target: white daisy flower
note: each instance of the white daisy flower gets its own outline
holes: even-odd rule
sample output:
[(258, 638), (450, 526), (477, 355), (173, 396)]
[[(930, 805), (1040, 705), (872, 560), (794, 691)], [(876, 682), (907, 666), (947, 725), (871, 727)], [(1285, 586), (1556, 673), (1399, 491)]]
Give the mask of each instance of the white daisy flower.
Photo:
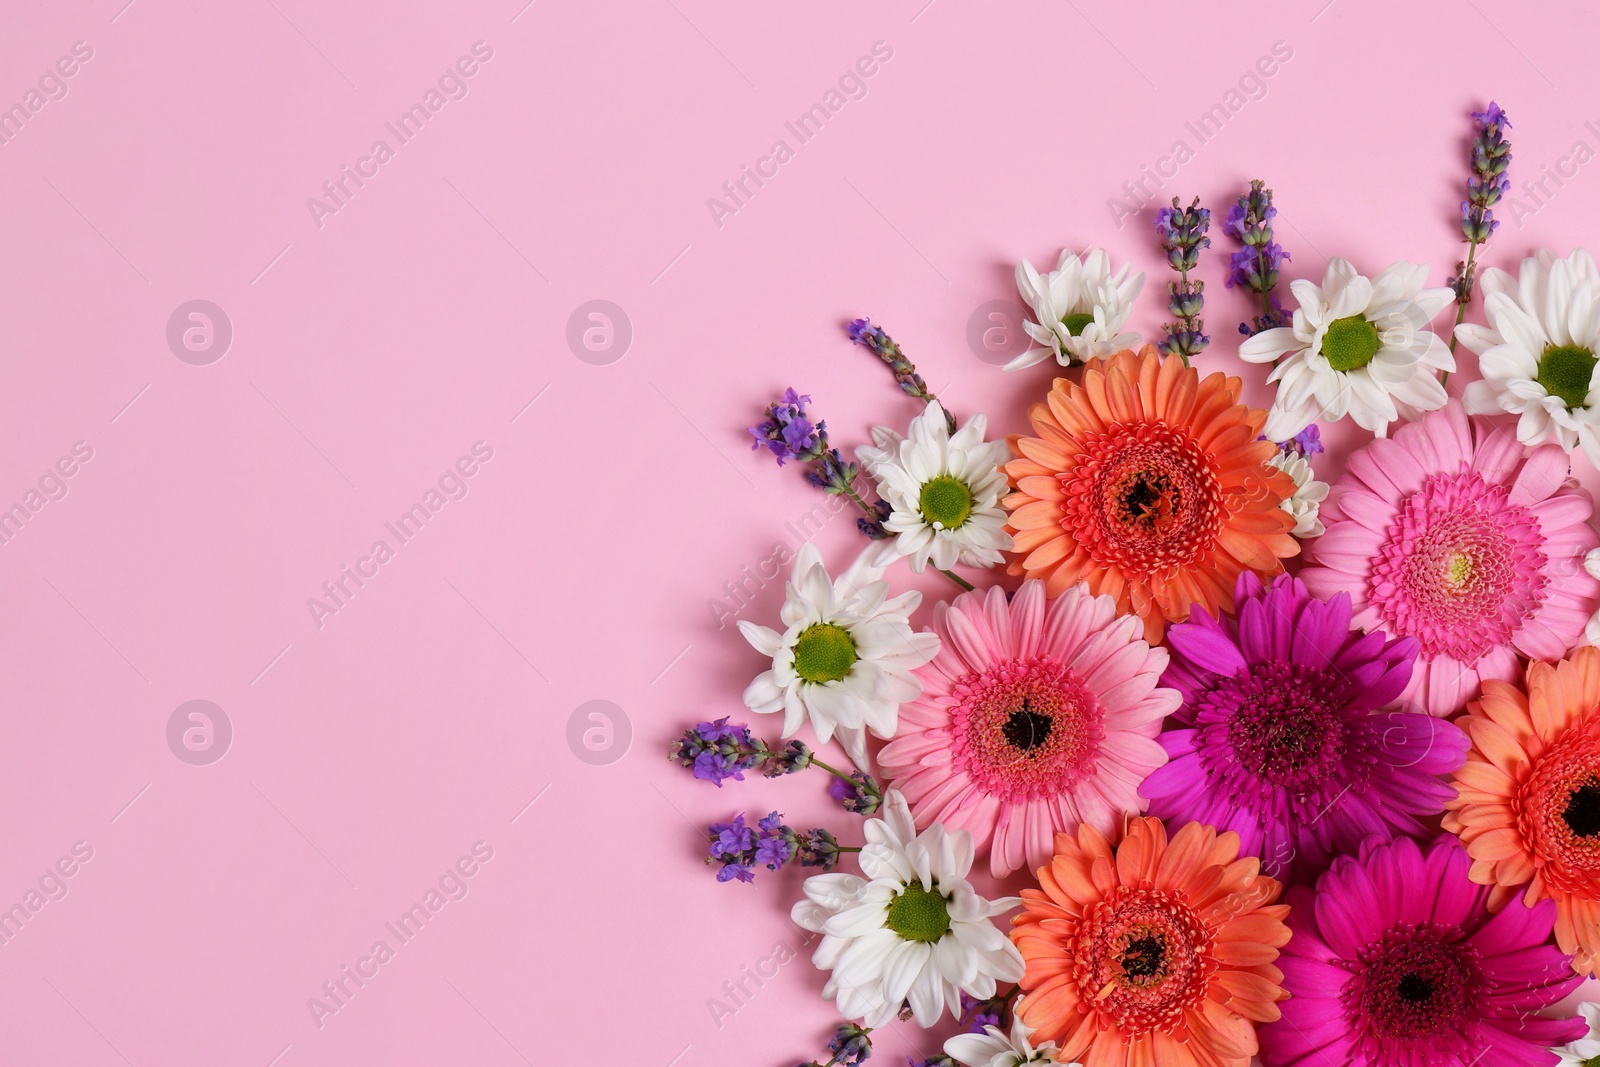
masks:
[(857, 857), (864, 876), (836, 872), (808, 878), (804, 884), (805, 899), (794, 906), (791, 917), (801, 927), (823, 935), (812, 960), (819, 969), (832, 971), (823, 996), (835, 999), (841, 1015), (873, 1027), (887, 1025), (907, 1003), (919, 1026), (929, 1027), (947, 1010), (959, 1017), (961, 992), (981, 1000), (994, 996), (998, 981), (1018, 981), (1025, 970), (1020, 952), (991, 920), (1021, 903), (1017, 897), (988, 900), (978, 895), (966, 879), (974, 858), (973, 838), (964, 830), (949, 832), (938, 822), (917, 834), (907, 801), (896, 789), (887, 791), (882, 816), (865, 822), (866, 843)]
[(879, 425), (872, 430), (874, 445), (857, 447), (856, 457), (879, 484), (880, 495), (894, 509), (882, 526), (896, 536), (896, 551), (909, 559), (912, 570), (921, 573), (930, 561), (937, 569), (948, 569), (957, 563), (986, 568), (1004, 561), (1001, 552), (1012, 548), (1011, 536), (1005, 532), (1006, 514), (997, 503), (1008, 487), (1001, 465), (1010, 457), (1005, 441), (985, 442), (986, 416), (975, 414), (952, 436), (940, 404), (934, 400), (910, 424), (908, 437)]
[(1295, 519), (1296, 525), (1291, 532), (1295, 537), (1304, 539), (1321, 535), (1325, 530), (1318, 517), (1320, 505), (1328, 496), (1330, 489), (1328, 484), (1315, 480), (1313, 468), (1307, 458), (1297, 453), (1281, 451), (1268, 460), (1269, 464), (1290, 475), (1296, 486), (1296, 492), (1279, 505)]
[[(1010, 1036), (996, 1026), (986, 1026), (984, 1034), (965, 1033), (951, 1037), (944, 1044), (944, 1053), (966, 1067), (1013, 1067), (1033, 1063), (1059, 1063), (1054, 1057), (1058, 1050), (1055, 1042), (1045, 1042), (1036, 1047), (1028, 1041), (1034, 1030), (1019, 1018), (1014, 1018)], [(1062, 1067), (1081, 1067), (1078, 1063)]]
[(786, 629), (781, 632), (741, 619), (739, 630), (759, 652), (772, 657), (772, 667), (755, 678), (743, 693), (746, 706), (759, 713), (784, 711), (783, 737), (792, 737), (809, 718), (819, 743), (827, 743), (836, 733), (857, 767), (867, 768), (865, 730), (884, 740), (894, 735), (900, 704), (919, 696), (922, 686), (912, 671), (936, 656), (940, 644), (936, 634), (914, 632), (908, 620), (922, 596), (914, 590), (892, 598), (882, 573), (897, 558), (891, 542), (878, 542), (867, 548), (838, 579), (830, 579), (816, 545), (807, 542), (796, 555), (780, 617)]
[(1584, 1003), (1578, 1006), (1578, 1011), (1588, 1024), (1589, 1032), (1586, 1036), (1575, 1041), (1562, 1048), (1552, 1049), (1560, 1058), (1559, 1067), (1584, 1067), (1600, 1057), (1600, 1004)]
[[(1587, 624), (1585, 632), (1585, 640), (1589, 645), (1600, 646), (1600, 611), (1596, 611)], [(1584, 558), (1583, 565), (1586, 572), (1592, 577), (1600, 580), (1600, 547), (1589, 551)]]
[(1455, 336), (1478, 356), (1482, 380), (1468, 384), (1462, 397), (1468, 412), (1475, 414), (1518, 414), (1518, 440), (1529, 446), (1553, 441), (1569, 452), (1579, 446), (1592, 465), (1600, 468), (1600, 335), (1600, 276), (1589, 253), (1580, 248), (1561, 260), (1545, 249), (1522, 261), (1518, 279), (1491, 267), (1480, 279), (1488, 325), (1461, 324)]
[(1455, 297), (1448, 287), (1425, 288), (1428, 267), (1400, 261), (1371, 279), (1361, 276), (1348, 261), (1336, 257), (1330, 260), (1321, 286), (1303, 278), (1292, 281), (1291, 290), (1300, 306), (1293, 314), (1293, 326), (1269, 329), (1244, 340), (1239, 349), (1240, 358), (1255, 363), (1280, 361), (1267, 380), (1280, 383), (1263, 432), (1270, 440), (1288, 440), (1314, 421), (1334, 422), (1347, 414), (1361, 427), (1384, 437), (1389, 423), (1442, 407), (1448, 395), (1434, 372), (1455, 370), (1455, 362), (1445, 342), (1426, 327)]
[(1113, 276), (1107, 253), (1101, 249), (1087, 249), (1082, 258), (1063, 248), (1056, 270), (1041, 276), (1027, 259), (1016, 267), (1016, 286), (1038, 321), (1025, 321), (1024, 328), (1037, 346), (1014, 359), (1003, 368), (1009, 372), (1032, 366), (1053, 356), (1062, 366), (1133, 347), (1140, 335), (1122, 332), (1145, 277), (1126, 264)]

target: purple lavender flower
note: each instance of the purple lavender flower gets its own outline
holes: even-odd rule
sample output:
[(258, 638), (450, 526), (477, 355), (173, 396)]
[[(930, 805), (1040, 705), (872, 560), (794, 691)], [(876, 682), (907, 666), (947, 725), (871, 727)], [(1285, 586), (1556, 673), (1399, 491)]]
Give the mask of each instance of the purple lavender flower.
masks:
[(725, 779), (742, 781), (744, 771), (760, 766), (765, 760), (765, 746), (753, 740), (746, 725), (730, 726), (728, 717), (700, 723), (686, 732), (669, 749), (669, 758), (691, 769), (695, 778), (712, 782), (720, 788)]
[(888, 513), (868, 503), (855, 491), (853, 483), (860, 472), (857, 464), (846, 461), (839, 449), (831, 447), (828, 440), (825, 421), (810, 422), (805, 407), (812, 401), (809, 396), (798, 394), (792, 387), (787, 389), (783, 398), (765, 408), (766, 419), (748, 429), (754, 438), (753, 451), (765, 446), (776, 458), (780, 468), (790, 459), (813, 465), (806, 473), (809, 481), (831, 495), (847, 495), (868, 517), (857, 522), (863, 533), (875, 540), (889, 537), (882, 527), (882, 520)]
[(797, 857), (802, 866), (814, 866), (829, 870), (837, 863), (839, 849), (836, 840), (825, 830), (815, 829), (806, 833), (798, 833), (783, 823), (781, 814), (775, 811), (759, 820), (755, 829), (746, 825), (743, 813), (726, 823), (714, 823), (708, 828), (709, 852), (707, 863), (720, 863), (717, 881), (753, 881), (753, 870), (757, 863), (775, 871)]
[(1200, 251), (1211, 244), (1207, 231), (1210, 219), (1210, 210), (1199, 207), (1198, 197), (1185, 209), (1174, 196), (1171, 208), (1163, 208), (1157, 213), (1156, 228), (1170, 267), (1180, 273), (1180, 280), (1168, 282), (1169, 302), (1167, 307), (1176, 320), (1163, 326), (1167, 334), (1158, 347), (1165, 355), (1178, 354), (1187, 366), (1190, 356), (1201, 352), (1210, 342), (1200, 316), (1204, 305), (1203, 282), (1189, 279), (1189, 272), (1197, 268)]
[(832, 1055), (832, 1063), (840, 1067), (856, 1067), (871, 1057), (872, 1045), (869, 1036), (871, 1030), (846, 1023), (839, 1026), (828, 1047)]
[(1230, 271), (1226, 281), (1227, 288), (1240, 287), (1257, 294), (1261, 299), (1263, 314), (1255, 318), (1254, 324), (1241, 324), (1240, 332), (1247, 336), (1284, 324), (1289, 319), (1274, 292), (1279, 280), (1281, 265), (1291, 257), (1274, 239), (1272, 223), (1278, 212), (1272, 202), (1272, 192), (1259, 180), (1251, 180), (1249, 191), (1230, 207), (1222, 231), (1245, 246), (1230, 256)]
[(1295, 452), (1302, 456), (1324, 453), (1325, 449), (1320, 437), (1320, 431), (1317, 424), (1313, 423), (1289, 440), (1277, 443), (1281, 451), (1288, 452)]
[(790, 386), (782, 399), (771, 404), (765, 410), (767, 418), (757, 425), (747, 428), (755, 439), (752, 451), (765, 446), (774, 454), (780, 467), (790, 458), (806, 463), (820, 458), (828, 449), (825, 422), (811, 423), (806, 416), (806, 406), (812, 401), (809, 396), (799, 394)]
[[(1466, 199), (1460, 205), (1462, 233), (1470, 248), (1466, 258), (1457, 264), (1456, 275), (1446, 282), (1455, 293), (1458, 306), (1456, 325), (1461, 323), (1474, 289), (1477, 251), (1500, 225), (1491, 208), (1509, 192), (1510, 182), (1506, 174), (1511, 160), (1511, 146), (1503, 132), (1512, 125), (1503, 110), (1492, 100), (1484, 111), (1471, 113), (1474, 126)], [(1452, 331), (1449, 346), (1453, 354), (1456, 342)]]
[(866, 816), (874, 813), (881, 807), (883, 800), (881, 787), (873, 776), (860, 771), (850, 773), (848, 780), (837, 776), (831, 778), (828, 791), (830, 796), (839, 801), (846, 811)]
[[(896, 382), (904, 393), (925, 403), (938, 399), (928, 388), (924, 380), (898, 345), (881, 327), (873, 326), (869, 318), (859, 318), (848, 323), (847, 332), (852, 342), (867, 348), (879, 357), (893, 372)], [(953, 414), (946, 407), (945, 415), (949, 432), (955, 434), (958, 425)]]

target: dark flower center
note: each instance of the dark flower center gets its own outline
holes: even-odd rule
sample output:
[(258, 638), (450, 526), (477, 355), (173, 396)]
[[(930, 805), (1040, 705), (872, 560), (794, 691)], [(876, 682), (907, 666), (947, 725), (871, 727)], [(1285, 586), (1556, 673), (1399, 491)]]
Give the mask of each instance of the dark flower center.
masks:
[(1396, 992), (1401, 999), (1413, 1004), (1422, 1004), (1431, 1000), (1435, 992), (1433, 983), (1423, 976), (1413, 973), (1408, 973), (1403, 976), (1397, 985)]
[(1019, 709), (1012, 712), (1002, 726), (1002, 733), (1008, 744), (1024, 753), (1030, 753), (1048, 741), (1054, 722), (1052, 717), (1034, 712), (1030, 706), (1029, 701), (1025, 696)]
[(1144, 979), (1159, 975), (1162, 970), (1165, 957), (1165, 946), (1157, 937), (1147, 935), (1129, 942), (1123, 953), (1120, 961), (1123, 972), (1129, 979)]
[(1382, 347), (1378, 331), (1375, 326), (1362, 315), (1353, 315), (1334, 320), (1329, 324), (1322, 340), (1321, 351), (1334, 371), (1348, 372), (1366, 366)]
[(1160, 471), (1147, 470), (1134, 473), (1122, 486), (1119, 498), (1122, 521), (1128, 525), (1141, 528), (1152, 533), (1158, 532), (1180, 511), (1182, 504), (1181, 492), (1174, 486), (1171, 478)]
[(1461, 1030), (1480, 1009), (1479, 996), (1484, 987), (1476, 952), (1471, 946), (1451, 940), (1451, 932), (1428, 923), (1399, 923), (1362, 950), (1354, 966), (1354, 981), (1346, 996), (1354, 995), (1358, 1004), (1349, 1005), (1366, 1018), (1375, 1038), (1408, 1041)]
[(1572, 345), (1550, 346), (1542, 354), (1537, 364), (1536, 380), (1550, 395), (1558, 398), (1570, 409), (1580, 408), (1585, 404), (1597, 358), (1588, 348)]
[(1581, 838), (1590, 838), (1600, 833), (1600, 781), (1591, 778), (1569, 795), (1562, 817), (1573, 834)]

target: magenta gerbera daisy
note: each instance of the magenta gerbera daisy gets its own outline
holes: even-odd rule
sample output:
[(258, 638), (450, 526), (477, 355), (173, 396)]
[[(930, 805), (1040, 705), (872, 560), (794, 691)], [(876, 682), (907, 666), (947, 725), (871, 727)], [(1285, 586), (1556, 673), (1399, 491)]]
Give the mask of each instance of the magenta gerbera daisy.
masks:
[(1267, 875), (1292, 880), (1322, 871), (1334, 854), (1352, 853), (1368, 835), (1424, 834), (1417, 816), (1439, 813), (1455, 791), (1439, 778), (1462, 765), (1469, 739), (1457, 726), (1423, 714), (1379, 711), (1398, 697), (1410, 681), (1418, 641), (1351, 631), (1352, 606), (1347, 593), (1325, 600), (1312, 598), (1303, 583), (1285, 574), (1264, 588), (1255, 574), (1245, 572), (1236, 587), (1237, 621), (1219, 620), (1202, 610), (1167, 631), (1172, 658), (1161, 682), (1183, 696), (1173, 727), (1158, 738), (1170, 759), (1140, 787), (1152, 814), (1176, 824), (1195, 820), (1239, 833), (1241, 854), (1261, 857)]
[(1364, 843), (1358, 856), (1340, 856), (1318, 882), (1315, 893), (1304, 887), (1290, 891), (1290, 941), (1277, 958), (1290, 999), (1281, 1004), (1281, 1018), (1260, 1029), (1260, 1061), (1268, 1067), (1555, 1067), (1558, 1058), (1548, 1048), (1582, 1037), (1588, 1027), (1582, 1018), (1542, 1019), (1536, 1013), (1569, 995), (1584, 980), (1571, 972), (1571, 958), (1549, 942), (1557, 910), (1549, 899), (1530, 909), (1516, 900), (1492, 916), (1488, 904), (1491, 888), (1470, 881), (1471, 858), (1453, 837), (1441, 836), (1424, 850), (1409, 838)]
[(1156, 738), (1162, 718), (1178, 706), (1178, 692), (1158, 685), (1169, 656), (1142, 640), (1143, 624), (1137, 616), (1118, 616), (1113, 597), (1091, 595), (1081, 583), (1049, 601), (1043, 580), (1030, 579), (1009, 599), (1001, 588), (967, 593), (935, 608), (934, 628), (941, 638), (941, 653), (916, 672), (924, 687), (921, 696), (902, 707), (896, 736), (879, 754), (882, 770), (910, 802), (919, 828), (936, 822), (970, 831), (977, 846), (991, 841), (990, 869), (997, 876), (1050, 862), (1056, 831), (1074, 832), (1085, 821), (1109, 836), (1121, 827), (1122, 815), (1144, 810), (1137, 786), (1167, 758)]
[(1351, 595), (1356, 626), (1417, 638), (1419, 662), (1403, 699), (1406, 708), (1448, 717), (1478, 695), (1482, 679), (1518, 680), (1518, 655), (1557, 661), (1577, 643), (1600, 598), (1600, 583), (1582, 568), (1583, 556), (1600, 542), (1588, 524), (1593, 506), (1589, 494), (1568, 481), (1569, 456), (1553, 443), (1530, 450), (1519, 444), (1509, 422), (1467, 416), (1455, 401), (1354, 453), (1321, 512), (1328, 531), (1307, 546), (1311, 565), (1300, 573), (1313, 596)]

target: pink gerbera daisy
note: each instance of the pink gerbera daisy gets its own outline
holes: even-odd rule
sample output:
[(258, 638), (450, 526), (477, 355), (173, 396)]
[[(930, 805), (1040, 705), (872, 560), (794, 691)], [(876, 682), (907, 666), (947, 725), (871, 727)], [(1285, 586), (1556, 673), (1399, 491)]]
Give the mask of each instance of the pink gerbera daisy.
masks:
[(1519, 444), (1509, 423), (1468, 416), (1453, 402), (1354, 453), (1322, 512), (1328, 531), (1307, 546), (1312, 565), (1299, 575), (1314, 596), (1351, 595), (1355, 626), (1418, 639), (1419, 662), (1402, 700), (1405, 708), (1448, 717), (1477, 696), (1483, 679), (1517, 680), (1519, 654), (1533, 659), (1558, 660), (1579, 640), (1600, 596), (1600, 584), (1582, 568), (1583, 557), (1598, 541), (1587, 524), (1593, 507), (1589, 494), (1568, 481), (1569, 456), (1554, 444), (1530, 450)]
[(1158, 686), (1168, 653), (1143, 641), (1143, 622), (1133, 615), (1118, 616), (1112, 596), (1093, 596), (1080, 584), (1047, 601), (1044, 581), (1031, 578), (1009, 599), (1001, 588), (967, 593), (935, 608), (934, 627), (941, 639), (941, 653), (916, 672), (924, 687), (921, 697), (902, 706), (896, 737), (880, 752), (881, 767), (911, 804), (919, 828), (937, 822), (970, 831), (978, 847), (992, 840), (990, 867), (995, 876), (1049, 862), (1055, 832), (1074, 832), (1085, 821), (1108, 836), (1120, 827), (1121, 815), (1145, 810), (1137, 787), (1167, 756), (1156, 739), (1162, 718), (1179, 706), (1178, 692)]

